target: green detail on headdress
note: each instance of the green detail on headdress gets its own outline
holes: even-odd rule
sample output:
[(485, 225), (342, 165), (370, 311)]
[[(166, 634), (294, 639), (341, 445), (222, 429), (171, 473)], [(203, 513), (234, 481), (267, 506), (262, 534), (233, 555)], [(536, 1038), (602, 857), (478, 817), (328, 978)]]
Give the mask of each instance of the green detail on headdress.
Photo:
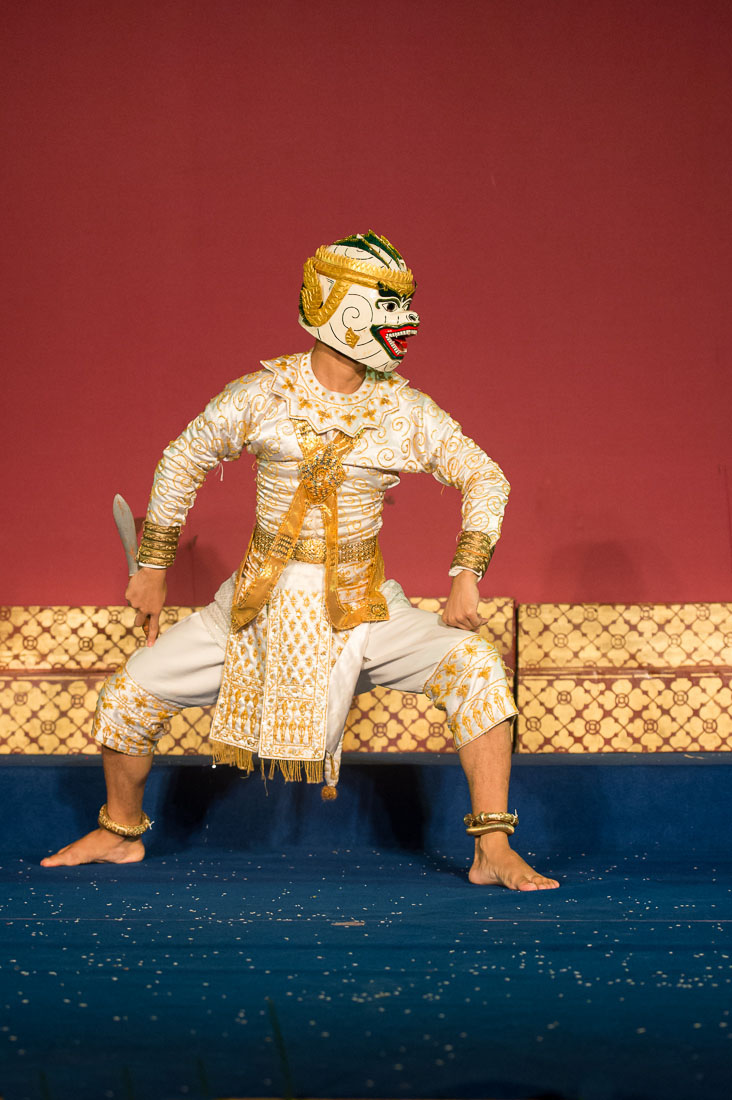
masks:
[(336, 241), (333, 245), (356, 247), (366, 252), (379, 262), (383, 263), (382, 253), (386, 252), (397, 264), (406, 266), (403, 256), (399, 252), (386, 238), (371, 231), (365, 234), (358, 234)]

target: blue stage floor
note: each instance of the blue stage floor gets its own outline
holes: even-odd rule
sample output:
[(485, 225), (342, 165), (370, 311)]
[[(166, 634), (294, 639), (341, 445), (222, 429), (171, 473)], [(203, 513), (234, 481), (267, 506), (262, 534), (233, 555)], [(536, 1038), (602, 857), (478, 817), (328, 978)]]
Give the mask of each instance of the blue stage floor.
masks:
[[(703, 803), (729, 775), (728, 768), (701, 768), (691, 777), (682, 769), (655, 768), (676, 800), (663, 830), (667, 843), (627, 851), (583, 851), (576, 834), (559, 849), (545, 845), (546, 831), (535, 829), (540, 845), (528, 844), (541, 868), (562, 880), (560, 891), (526, 894), (472, 887), (465, 878), (469, 851), (462, 839), (426, 853), (390, 842), (342, 846), (322, 835), (275, 850), (238, 839), (228, 851), (220, 830), (226, 814), (219, 799), (216, 836), (204, 824), (173, 853), (163, 822), (157, 821), (150, 859), (141, 865), (44, 870), (36, 865), (46, 848), (20, 853), (17, 812), (4, 835), (2, 866), (2, 1100), (211, 1100), (222, 1097), (428, 1097), (715, 1100), (729, 1097), (732, 1060), (732, 858), (721, 851), (729, 835), (714, 838), (719, 855), (699, 855), (688, 842), (671, 844), (672, 820), (703, 812)], [(100, 777), (93, 768), (4, 768), (6, 810), (36, 783), (39, 805), (48, 805), (46, 784), (97, 786)], [(536, 782), (535, 802), (564, 795), (564, 782), (572, 783), (581, 805), (584, 776), (548, 768), (525, 770), (517, 785), (525, 802)], [(456, 769), (426, 768), (418, 778), (437, 805), (458, 790)], [(164, 804), (166, 784), (181, 782), (180, 769), (164, 769), (150, 795)], [(639, 774), (617, 767), (618, 811)], [(365, 781), (362, 773), (344, 783), (342, 815)], [(270, 784), (269, 812), (294, 795)], [(700, 804), (679, 803), (686, 782), (703, 797)], [(311, 819), (345, 823), (346, 818), (320, 818), (321, 806), (311, 799)], [(38, 828), (39, 813), (28, 815), (26, 837)]]

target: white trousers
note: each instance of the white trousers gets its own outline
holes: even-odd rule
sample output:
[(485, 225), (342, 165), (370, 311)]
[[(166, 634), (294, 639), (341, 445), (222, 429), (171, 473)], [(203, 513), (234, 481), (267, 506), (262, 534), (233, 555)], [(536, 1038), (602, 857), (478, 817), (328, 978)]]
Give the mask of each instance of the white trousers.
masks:
[[(332, 753), (340, 739), (353, 694), (365, 693), (378, 685), (413, 693), (425, 692), (439, 708), (445, 710), (457, 748), (517, 713), (503, 663), (495, 648), (475, 634), (446, 626), (438, 614), (412, 607), (397, 582), (388, 581), (383, 589), (388, 601), (390, 617), (388, 621), (364, 624), (354, 629), (333, 670), (334, 687), (340, 679), (349, 686), (345, 698), (329, 699), (328, 748)], [(163, 722), (185, 706), (207, 706), (215, 703), (221, 686), (226, 634), (216, 626), (215, 616), (220, 615), (221, 599), (217, 593), (218, 603), (181, 621), (162, 634), (152, 647), (144, 647), (131, 656), (124, 669), (110, 678), (102, 692), (95, 722), (96, 741), (116, 750), (136, 755), (148, 754), (163, 731)]]

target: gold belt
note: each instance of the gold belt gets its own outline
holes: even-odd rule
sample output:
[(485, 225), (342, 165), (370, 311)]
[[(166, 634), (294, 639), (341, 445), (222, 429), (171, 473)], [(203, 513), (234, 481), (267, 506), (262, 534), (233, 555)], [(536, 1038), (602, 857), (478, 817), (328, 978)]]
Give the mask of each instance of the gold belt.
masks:
[[(373, 536), (363, 540), (353, 540), (338, 544), (338, 564), (370, 562), (375, 555), (377, 544), (377, 537)], [(291, 560), (314, 564), (326, 564), (326, 539), (315, 537), (307, 537), (296, 540)], [(256, 525), (253, 536), (253, 548), (264, 556), (268, 555), (274, 544), (277, 536)]]

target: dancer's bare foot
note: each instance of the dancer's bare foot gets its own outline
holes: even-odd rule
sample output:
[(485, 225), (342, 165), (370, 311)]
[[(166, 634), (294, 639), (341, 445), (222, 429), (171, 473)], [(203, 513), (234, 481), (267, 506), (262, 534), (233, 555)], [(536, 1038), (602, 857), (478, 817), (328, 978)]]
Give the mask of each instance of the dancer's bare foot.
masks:
[(127, 863), (138, 862), (144, 859), (145, 853), (144, 845), (139, 838), (131, 839), (119, 836), (105, 829), (98, 828), (42, 860), (41, 865), (45, 867), (70, 866), (95, 862), (114, 863)]
[(507, 835), (503, 833), (490, 833), (476, 839), (475, 858), (468, 875), (470, 883), (488, 885), (502, 885), (512, 890), (525, 891), (543, 890), (557, 888), (560, 884), (555, 880), (538, 874), (515, 852), (510, 848)]

